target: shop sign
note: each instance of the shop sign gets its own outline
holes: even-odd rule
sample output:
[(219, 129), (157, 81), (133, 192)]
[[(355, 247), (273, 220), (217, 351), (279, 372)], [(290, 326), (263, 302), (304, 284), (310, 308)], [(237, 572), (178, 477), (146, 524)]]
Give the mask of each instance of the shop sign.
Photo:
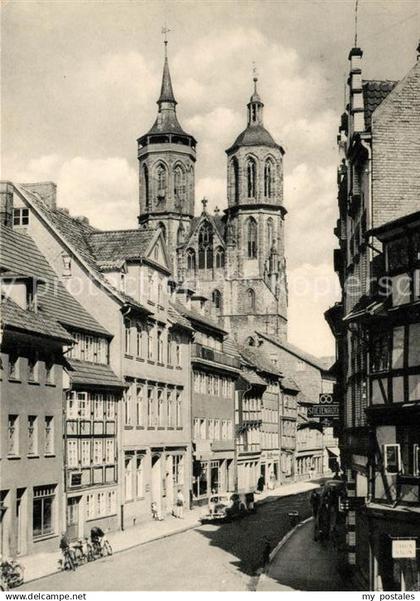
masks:
[(416, 559), (416, 539), (392, 539), (392, 559)]
[(339, 404), (332, 404), (328, 405), (315, 405), (311, 407), (308, 407), (307, 412), (307, 416), (315, 418), (316, 417), (339, 417)]

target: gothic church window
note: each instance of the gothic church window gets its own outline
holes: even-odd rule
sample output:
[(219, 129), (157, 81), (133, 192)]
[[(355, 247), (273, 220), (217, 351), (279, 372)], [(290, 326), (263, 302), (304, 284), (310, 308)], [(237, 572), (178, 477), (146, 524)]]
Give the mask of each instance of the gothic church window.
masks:
[(217, 313), (220, 314), (222, 309), (222, 295), (220, 291), (216, 289), (215, 289), (212, 294), (212, 301), (216, 310)]
[(174, 194), (175, 202), (181, 205), (185, 198), (185, 173), (181, 165), (177, 165), (174, 170)]
[(224, 251), (222, 247), (218, 247), (216, 250), (215, 257), (216, 268), (222, 268), (224, 267), (225, 257)]
[(231, 190), (233, 202), (236, 204), (239, 202), (239, 166), (238, 161), (236, 157), (234, 157), (231, 162)]
[(150, 205), (149, 186), (149, 173), (148, 168), (145, 164), (143, 167), (144, 188), (144, 192), (145, 204), (146, 210), (149, 210)]
[(198, 241), (198, 247), (199, 252), (198, 261), (198, 265), (199, 269), (209, 269), (213, 267), (213, 231), (211, 226), (209, 222), (205, 222), (201, 227), (199, 232)]
[(264, 196), (267, 198), (271, 198), (274, 194), (274, 166), (270, 158), (265, 162), (264, 171)]
[(274, 229), (273, 222), (273, 221), (270, 217), (267, 221), (267, 239), (268, 249), (271, 250), (273, 243), (273, 227)]
[(249, 158), (247, 162), (247, 194), (248, 198), (256, 198), (256, 163), (253, 158)]
[(194, 249), (188, 247), (187, 252), (187, 267), (188, 271), (190, 271), (195, 272), (196, 266), (196, 255)]
[(251, 287), (249, 290), (248, 288), (246, 295), (247, 303), (247, 307), (248, 311), (255, 311), (256, 305), (256, 299), (255, 292)]
[(160, 229), (162, 233), (163, 237), (165, 240), (166, 242), (166, 229), (165, 225), (161, 222), (159, 222), (158, 227), (158, 229)]
[(163, 199), (166, 195), (167, 183), (167, 171), (165, 165), (161, 163), (159, 163), (156, 169), (156, 177), (157, 193), (157, 197), (158, 201)]
[(177, 233), (177, 245), (179, 245), (183, 243), (184, 241), (184, 236), (185, 232), (183, 224), (181, 222), (178, 228)]
[(248, 258), (257, 258), (257, 224), (254, 218), (250, 217), (247, 222), (247, 254)]

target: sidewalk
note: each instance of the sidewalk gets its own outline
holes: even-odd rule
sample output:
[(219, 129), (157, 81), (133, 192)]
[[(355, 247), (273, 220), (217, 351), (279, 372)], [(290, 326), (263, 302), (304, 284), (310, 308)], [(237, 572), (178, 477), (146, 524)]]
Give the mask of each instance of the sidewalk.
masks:
[[(198, 527), (200, 524), (199, 517), (207, 512), (207, 506), (195, 508), (186, 512), (183, 520), (168, 516), (165, 520), (158, 522), (151, 520), (125, 530), (106, 533), (110, 542), (115, 553), (140, 545), (157, 540)], [(56, 552), (34, 554), (19, 558), (19, 562), (24, 568), (24, 576), (25, 582), (41, 578), (59, 571), (58, 561), (62, 557), (57, 548)], [(255, 495), (256, 503), (261, 504), (271, 502), (281, 497), (292, 495), (311, 490), (318, 487), (318, 481), (305, 481), (284, 486)]]
[(257, 588), (257, 592), (266, 591), (289, 591), (293, 590), (308, 591), (340, 591), (353, 590), (350, 584), (343, 581), (338, 572), (338, 555), (331, 544), (322, 544), (313, 540), (313, 518), (297, 526), (291, 535), (279, 549), (272, 559), (265, 573), (261, 575)]

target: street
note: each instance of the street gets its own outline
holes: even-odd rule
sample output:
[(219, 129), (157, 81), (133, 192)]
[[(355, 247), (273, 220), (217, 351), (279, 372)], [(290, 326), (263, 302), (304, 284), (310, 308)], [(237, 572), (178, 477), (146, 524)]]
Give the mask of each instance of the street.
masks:
[(255, 590), (257, 583), (257, 570), (262, 567), (263, 549), (266, 535), (273, 549), (290, 528), (288, 511), (299, 510), (300, 520), (310, 516), (309, 491), (271, 501), (259, 506), (257, 513), (231, 523), (219, 525), (208, 525), (146, 544), (101, 560), (79, 567), (76, 572), (63, 572), (23, 585), (20, 590), (57, 591), (63, 590), (82, 591), (107, 590), (128, 591), (132, 590), (239, 591)]

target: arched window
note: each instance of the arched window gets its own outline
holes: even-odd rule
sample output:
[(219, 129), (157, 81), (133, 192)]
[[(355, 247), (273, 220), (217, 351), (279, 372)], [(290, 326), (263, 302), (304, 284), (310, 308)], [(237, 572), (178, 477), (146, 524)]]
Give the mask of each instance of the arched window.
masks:
[(196, 255), (194, 249), (188, 247), (187, 252), (187, 267), (188, 271), (192, 271), (194, 272), (196, 268)]
[(174, 181), (173, 179), (174, 194), (175, 202), (177, 201), (181, 204), (185, 199), (185, 173), (181, 165), (177, 165), (174, 170), (174, 175), (173, 173)]
[(212, 301), (213, 303), (217, 313), (221, 313), (222, 309), (222, 295), (220, 291), (216, 289), (215, 289), (212, 294)]
[(250, 289), (248, 289), (246, 294), (247, 304), (248, 311), (255, 311), (255, 306), (256, 301), (255, 292), (251, 287)]
[(271, 250), (273, 244), (274, 234), (274, 227), (272, 218), (268, 218), (267, 223), (267, 239), (268, 249)]
[(264, 197), (271, 198), (274, 194), (274, 167), (273, 163), (271, 159), (267, 159), (265, 163), (264, 170)]
[(159, 222), (158, 225), (158, 229), (160, 229), (165, 240), (166, 242), (166, 228), (164, 224), (165, 223)]
[(200, 229), (198, 237), (199, 254), (198, 261), (198, 265), (199, 269), (209, 269), (213, 267), (213, 231), (210, 223), (207, 221), (203, 223)]
[(215, 264), (216, 268), (222, 268), (224, 267), (225, 257), (224, 249), (223, 248), (219, 246), (216, 250), (215, 255)]
[(248, 198), (256, 198), (256, 163), (253, 158), (249, 158), (247, 162), (247, 194)]
[(233, 202), (236, 204), (239, 202), (239, 166), (238, 161), (236, 157), (234, 157), (231, 162), (230, 166), (231, 170), (231, 194)]
[(248, 258), (257, 258), (257, 237), (258, 239), (257, 230), (257, 224), (254, 218), (250, 217), (247, 223), (247, 252)]
[(184, 241), (185, 230), (182, 222), (181, 222), (178, 228), (177, 233), (177, 245), (179, 245), (183, 243)]
[(164, 199), (166, 195), (167, 185), (167, 171), (165, 165), (161, 163), (159, 163), (156, 169), (156, 174), (157, 196), (158, 200)]
[(144, 188), (144, 194), (145, 204), (146, 210), (149, 210), (150, 205), (149, 186), (149, 173), (147, 165), (144, 165), (143, 168)]

